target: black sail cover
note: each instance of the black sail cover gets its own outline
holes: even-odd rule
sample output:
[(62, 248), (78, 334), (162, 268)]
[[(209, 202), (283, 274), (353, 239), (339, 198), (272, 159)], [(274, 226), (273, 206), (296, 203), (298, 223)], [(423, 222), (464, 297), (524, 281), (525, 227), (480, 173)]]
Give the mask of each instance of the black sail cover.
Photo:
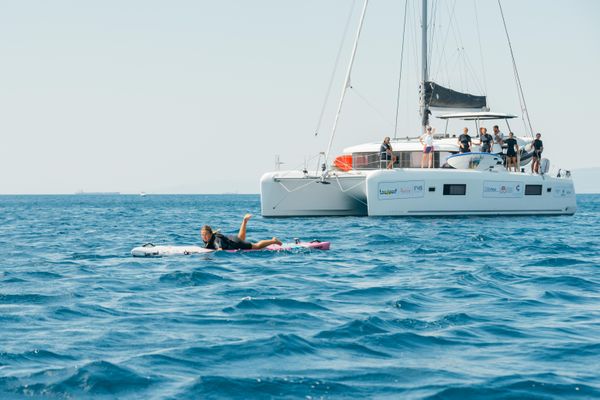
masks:
[(431, 81), (427, 81), (425, 84), (425, 103), (427, 107), (450, 108), (459, 108), (482, 109), (487, 106), (486, 100), (486, 96), (478, 96), (466, 93), (463, 93), (452, 90), (439, 85)]

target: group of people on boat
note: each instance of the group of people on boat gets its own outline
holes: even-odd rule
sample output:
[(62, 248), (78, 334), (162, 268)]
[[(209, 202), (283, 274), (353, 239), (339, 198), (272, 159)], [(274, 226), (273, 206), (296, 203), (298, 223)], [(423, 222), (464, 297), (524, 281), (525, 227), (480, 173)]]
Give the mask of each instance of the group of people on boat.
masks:
[[(486, 153), (491, 153), (494, 145), (497, 144), (506, 149), (506, 167), (509, 171), (513, 170), (517, 172), (519, 168), (517, 155), (519, 151), (519, 144), (511, 131), (505, 139), (497, 124), (493, 128), (494, 135), (489, 134), (486, 127), (480, 127), (479, 140), (480, 151)], [(433, 159), (434, 149), (433, 144), (435, 129), (428, 125), (425, 133), (418, 138), (423, 147), (423, 153), (421, 161), (421, 168), (433, 168)], [(390, 141), (390, 137), (385, 137), (380, 149), (380, 158), (382, 166), (388, 169), (392, 169), (396, 159)], [(543, 143), (541, 139), (541, 134), (537, 133), (535, 139), (530, 143), (533, 148), (532, 165), (531, 167), (532, 173), (539, 173), (540, 163), (543, 150)], [(463, 133), (458, 137), (457, 142), (460, 153), (470, 153), (473, 145), (473, 140), (468, 133), (469, 129), (464, 126)]]
[[(481, 152), (487, 153), (491, 153), (494, 144), (506, 147), (506, 166), (509, 171), (512, 170), (517, 171), (518, 169), (517, 154), (519, 150), (518, 142), (514, 137), (513, 131), (508, 133), (508, 138), (504, 139), (504, 134), (500, 131), (498, 125), (493, 126), (494, 136), (488, 133), (486, 127), (480, 127), (479, 142)], [(471, 137), (468, 133), (469, 129), (465, 127), (462, 134), (458, 137), (457, 144), (458, 144), (460, 153), (470, 153), (473, 142)]]
[[(480, 126), (479, 143), (481, 152), (487, 153), (491, 153), (494, 144), (498, 144), (502, 147), (506, 148), (506, 167), (509, 171), (513, 169), (516, 173), (519, 168), (517, 155), (520, 149), (517, 141), (514, 136), (513, 132), (509, 132), (507, 139), (496, 124), (493, 128), (494, 135), (487, 133), (487, 128)], [(543, 143), (541, 139), (541, 134), (537, 133), (535, 138), (531, 143), (533, 148), (532, 163), (532, 172), (539, 173), (540, 162), (543, 150)], [(461, 153), (466, 153), (471, 152), (472, 139), (468, 134), (468, 128), (465, 127), (462, 134), (458, 137), (457, 143)]]
[[(515, 153), (515, 158), (518, 150), (518, 145), (513, 133), (510, 132), (507, 139), (504, 138), (504, 134), (500, 131), (498, 126), (496, 124), (493, 128), (494, 134), (493, 136), (487, 132), (487, 128), (483, 127), (480, 127), (479, 141), (480, 149), (481, 152), (491, 153), (494, 144), (498, 144), (501, 146), (506, 146), (507, 150), (507, 155), (510, 154)], [(471, 152), (471, 148), (473, 143), (471, 137), (468, 133), (469, 129), (465, 127), (462, 134), (458, 138), (457, 143), (461, 153), (466, 153)]]

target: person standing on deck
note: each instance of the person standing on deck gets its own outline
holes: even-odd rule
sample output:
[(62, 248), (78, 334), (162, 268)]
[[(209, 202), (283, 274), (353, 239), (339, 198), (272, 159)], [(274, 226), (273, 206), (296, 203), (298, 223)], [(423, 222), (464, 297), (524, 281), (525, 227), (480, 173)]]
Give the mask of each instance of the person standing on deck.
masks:
[(469, 134), (468, 133), (468, 128), (466, 127), (464, 128), (463, 129), (463, 134), (461, 134), (458, 138), (457, 142), (460, 150), (460, 153), (466, 153), (471, 152), (472, 140)]
[(535, 140), (532, 141), (532, 145), (534, 150), (533, 152), (532, 169), (532, 173), (539, 173), (539, 169), (540, 165), (541, 157), (544, 147), (543, 148), (543, 143), (541, 139), (541, 134), (537, 132)]
[(435, 128), (427, 127), (426, 133), (422, 135), (419, 139), (420, 143), (424, 146), (422, 158), (421, 163), (421, 168), (424, 168), (425, 160), (428, 159), (428, 168), (433, 168), (433, 157), (434, 153), (433, 140), (433, 135), (435, 132)]
[(494, 125), (493, 127), (494, 137), (494, 143), (498, 144), (500, 146), (500, 150), (501, 149), (499, 153), (502, 153), (502, 147), (504, 144), (504, 135), (499, 129), (498, 125)]
[(516, 138), (515, 140), (513, 132), (509, 132), (509, 137), (504, 141), (507, 146), (507, 151), (506, 155), (507, 169), (509, 171), (511, 170), (511, 166), (514, 166), (514, 171), (518, 173), (517, 154), (518, 150), (519, 152), (519, 148)]
[(481, 152), (490, 153), (491, 153), (492, 146), (494, 141), (494, 139), (491, 135), (487, 133), (487, 129), (485, 127), (481, 127), (480, 129), (481, 135), (480, 133), (480, 138)]

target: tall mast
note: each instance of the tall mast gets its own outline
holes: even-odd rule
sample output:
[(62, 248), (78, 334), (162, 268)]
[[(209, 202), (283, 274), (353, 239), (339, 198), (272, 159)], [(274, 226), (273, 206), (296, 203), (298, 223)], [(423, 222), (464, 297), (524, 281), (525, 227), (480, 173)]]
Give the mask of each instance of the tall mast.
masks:
[(421, 26), (422, 30), (422, 44), (421, 48), (422, 56), (422, 77), (421, 82), (420, 105), (420, 111), (422, 118), (422, 122), (423, 132), (425, 132), (425, 129), (428, 124), (429, 120), (429, 111), (426, 103), (425, 94), (425, 84), (428, 80), (428, 69), (427, 52), (428, 48), (427, 43), (427, 25), (428, 21), (427, 16), (427, 0), (422, 0), (422, 21)]
[(351, 56), (346, 74), (338, 107), (334, 122), (330, 139), (325, 156), (325, 163), (327, 163), (333, 142), (337, 127), (338, 121), (340, 115), (344, 100), (346, 92), (348, 88), (351, 84), (351, 74), (359, 40), (363, 25), (368, 3), (368, 0), (365, 0), (364, 3), (360, 20), (353, 47)]

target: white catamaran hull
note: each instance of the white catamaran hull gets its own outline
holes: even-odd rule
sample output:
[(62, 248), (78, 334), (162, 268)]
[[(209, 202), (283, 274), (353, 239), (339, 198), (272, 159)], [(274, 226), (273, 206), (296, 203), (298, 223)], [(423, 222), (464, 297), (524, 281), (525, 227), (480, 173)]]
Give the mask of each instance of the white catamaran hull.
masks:
[(572, 180), (568, 179), (520, 173), (510, 173), (502, 171), (487, 171), (443, 169), (431, 170), (397, 169), (399, 170), (376, 171), (367, 180), (368, 215), (372, 216), (449, 215), (511, 215), (522, 214), (529, 215), (574, 214), (576, 210), (576, 201)]
[(261, 180), (261, 206), (263, 216), (334, 216), (338, 215), (401, 216), (474, 215), (573, 215), (576, 210), (576, 200), (572, 179), (522, 173), (511, 173), (503, 171), (489, 171), (442, 169), (396, 169), (388, 170), (362, 171), (356, 174), (343, 174), (331, 176), (321, 183), (320, 178), (305, 177), (302, 173), (266, 173)]
[(263, 216), (274, 217), (299, 216), (340, 216), (367, 215), (366, 188), (366, 177), (370, 172), (332, 174), (326, 179), (313, 176), (308, 176), (299, 171), (279, 171), (264, 174), (261, 179), (261, 212)]

